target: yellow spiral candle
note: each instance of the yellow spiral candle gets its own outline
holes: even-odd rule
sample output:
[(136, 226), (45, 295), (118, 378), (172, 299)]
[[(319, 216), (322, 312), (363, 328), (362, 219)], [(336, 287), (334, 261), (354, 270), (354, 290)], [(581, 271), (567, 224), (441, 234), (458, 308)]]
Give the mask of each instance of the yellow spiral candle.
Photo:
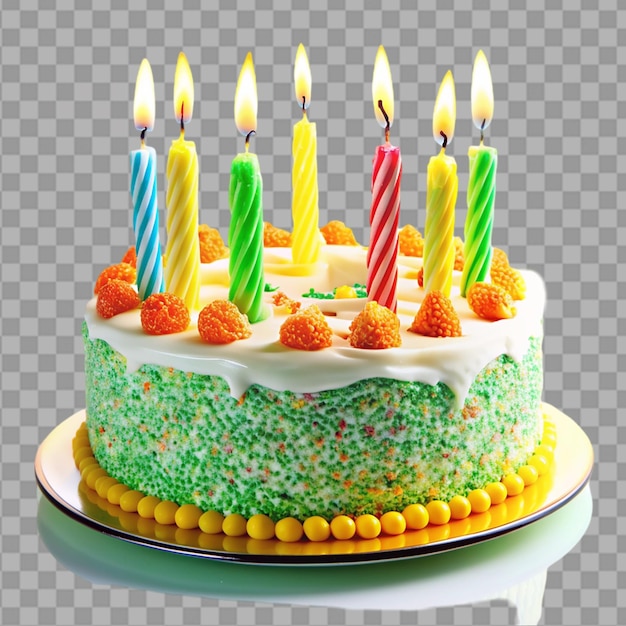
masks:
[(317, 147), (316, 128), (315, 123), (310, 123), (304, 112), (303, 119), (294, 126), (292, 185), (293, 192), (292, 207), (293, 222), (292, 245), (293, 262), (297, 264), (311, 264), (317, 261), (320, 249), (320, 237), (318, 228), (319, 216), (316, 145)]
[(454, 234), (455, 210), (458, 188), (457, 166), (454, 158), (446, 156), (443, 147), (439, 155), (431, 158), (428, 168), (424, 254), (424, 287), (426, 291), (440, 291), (449, 297), (451, 288), (455, 257)]
[(297, 50), (294, 72), (296, 99), (302, 108), (303, 118), (295, 125), (292, 150), (293, 154), (292, 183), (293, 194), (292, 199), (293, 232), (292, 237), (292, 256), (294, 264), (311, 264), (317, 261), (320, 249), (318, 193), (317, 164), (317, 146), (316, 125), (307, 119), (306, 110), (310, 104), (311, 84), (311, 74), (306, 53), (301, 43)]
[(184, 135), (172, 142), (167, 161), (167, 174), (168, 186), (166, 198), (167, 212), (167, 228), (168, 238), (166, 250), (165, 280), (167, 291), (180, 297), (190, 310), (198, 307), (200, 258), (198, 231), (198, 160), (194, 142), (184, 140)]
[(198, 307), (199, 287), (200, 255), (198, 233), (198, 161), (195, 144), (184, 139), (184, 124), (190, 121), (193, 107), (193, 78), (185, 55), (181, 52), (178, 59), (174, 83), (174, 106), (176, 118), (181, 123), (181, 133), (179, 139), (172, 142), (167, 161), (167, 173), (168, 187), (166, 197), (168, 238), (166, 250), (165, 281), (167, 291), (180, 297), (190, 310)]
[(454, 236), (455, 207), (458, 190), (457, 166), (454, 158), (446, 155), (445, 150), (453, 135), (456, 117), (456, 103), (454, 82), (451, 72), (448, 70), (441, 84), (435, 105), (433, 120), (433, 134), (435, 141), (442, 146), (440, 153), (431, 159), (428, 166), (424, 257), (424, 287), (426, 291), (440, 291), (449, 298), (451, 288), (455, 257)]

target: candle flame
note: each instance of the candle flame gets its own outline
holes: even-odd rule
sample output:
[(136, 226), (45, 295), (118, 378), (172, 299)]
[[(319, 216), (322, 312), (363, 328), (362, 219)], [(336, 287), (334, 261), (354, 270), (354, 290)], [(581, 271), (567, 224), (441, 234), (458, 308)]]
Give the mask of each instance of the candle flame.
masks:
[(139, 130), (147, 129), (149, 131), (153, 130), (155, 117), (155, 90), (153, 76), (150, 64), (148, 60), (144, 58), (141, 63), (138, 72), (135, 86), (134, 103), (134, 119), (135, 127)]
[(235, 122), (239, 132), (246, 136), (252, 131), (256, 131), (257, 121), (257, 113), (258, 103), (255, 70), (251, 52), (248, 52), (245, 59), (239, 75), (235, 95), (234, 110)]
[(489, 65), (486, 57), (483, 51), (479, 50), (475, 58), (472, 75), (471, 94), (472, 118), (476, 127), (483, 130), (489, 126), (493, 116), (494, 104), (493, 87)]
[(294, 74), (295, 94), (298, 104), (302, 109), (304, 97), (304, 108), (307, 109), (309, 107), (311, 98), (311, 88), (312, 80), (310, 67), (306, 51), (303, 45), (299, 44), (296, 55), (294, 66)]
[(456, 103), (455, 86), (452, 73), (449, 69), (441, 82), (434, 108), (433, 121), (433, 136), (436, 142), (443, 146), (449, 144), (453, 137), (456, 119)]
[[(378, 49), (374, 66), (372, 82), (372, 93), (375, 116), (379, 124), (384, 128), (393, 123), (394, 111), (394, 96), (391, 72), (387, 56), (384, 48), (381, 44)], [(388, 123), (379, 106), (380, 100), (388, 118)]]
[(178, 57), (175, 74), (174, 83), (174, 111), (177, 121), (181, 123), (188, 123), (191, 119), (193, 111), (194, 97), (194, 84), (190, 66), (184, 53), (180, 52)]

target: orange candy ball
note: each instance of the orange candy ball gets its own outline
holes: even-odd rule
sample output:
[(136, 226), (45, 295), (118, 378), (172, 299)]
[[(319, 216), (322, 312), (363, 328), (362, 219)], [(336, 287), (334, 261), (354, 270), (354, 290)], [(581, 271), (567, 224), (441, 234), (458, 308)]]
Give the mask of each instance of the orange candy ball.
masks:
[(470, 287), (467, 292), (467, 303), (471, 310), (477, 315), (482, 318), (493, 321), (512, 318), (516, 315), (516, 310), (513, 304), (513, 300), (508, 292), (500, 286), (491, 283), (477, 282)]
[(121, 261), (123, 263), (127, 263), (136, 269), (137, 261), (136, 250), (134, 246), (128, 248)]
[(396, 314), (386, 307), (379, 305), (375, 300), (366, 304), (364, 309), (355, 317), (350, 326), (350, 333), (349, 340), (352, 347), (364, 349), (385, 349), (393, 347), (399, 347), (401, 343), (399, 319)]
[(355, 246), (359, 245), (355, 238), (353, 231), (342, 222), (337, 220), (335, 220), (330, 222), (326, 225), (320, 228), (320, 230), (325, 240), (328, 245), (350, 245)]
[(123, 262), (118, 264), (107, 267), (101, 272), (96, 281), (94, 289), (94, 294), (97, 295), (102, 287), (111, 280), (117, 279), (132, 284), (136, 283), (136, 269), (128, 263)]
[(140, 303), (140, 299), (137, 293), (131, 284), (123, 280), (113, 279), (104, 284), (100, 289), (97, 297), (96, 308), (97, 314), (106, 319), (109, 319), (121, 313), (138, 307)]
[(198, 228), (200, 255), (201, 263), (211, 263), (217, 260), (228, 256), (228, 251), (218, 230), (205, 224), (200, 224)]
[(151, 295), (145, 300), (141, 313), (141, 323), (144, 330), (147, 334), (154, 335), (160, 335), (176, 333), (184, 331), (189, 326), (190, 320), (189, 312), (183, 300), (179, 297), (170, 293), (161, 293)]
[(316, 304), (311, 306), (288, 317), (282, 325), (280, 329), (280, 342), (284, 345), (296, 349), (309, 351), (313, 351), (332, 346), (332, 331), (325, 318)]
[(247, 316), (241, 313), (235, 304), (226, 300), (216, 300), (203, 308), (199, 315), (197, 324), (200, 336), (206, 342), (212, 344), (225, 344), (250, 337), (252, 332)]
[(441, 291), (433, 291), (427, 293), (414, 319), (409, 331), (422, 335), (432, 337), (459, 337), (462, 333), (459, 319), (450, 299), (445, 296)]
[(504, 289), (510, 295), (513, 300), (524, 300), (526, 293), (526, 286), (525, 281), (521, 273), (517, 270), (501, 263), (496, 263), (491, 265), (490, 274), (492, 283)]
[(401, 255), (423, 258), (424, 240), (421, 234), (414, 226), (408, 224), (403, 226), (399, 232), (399, 250)]
[(264, 248), (279, 247), (291, 247), (292, 241), (291, 235), (288, 231), (275, 227), (269, 222), (264, 222), (264, 229), (263, 233), (264, 239)]

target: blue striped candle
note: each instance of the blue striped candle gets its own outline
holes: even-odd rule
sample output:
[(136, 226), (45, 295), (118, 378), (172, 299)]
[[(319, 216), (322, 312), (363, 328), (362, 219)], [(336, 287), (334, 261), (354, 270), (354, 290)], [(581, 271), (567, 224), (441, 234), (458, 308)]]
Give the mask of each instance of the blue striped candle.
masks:
[(156, 153), (154, 148), (143, 146), (138, 150), (132, 151), (130, 156), (131, 166), (131, 178), (130, 191), (134, 208), (133, 224), (136, 240), (137, 270), (137, 283), (139, 295), (142, 301), (153, 294), (164, 291), (163, 269), (159, 233), (159, 222), (157, 202), (156, 163)]

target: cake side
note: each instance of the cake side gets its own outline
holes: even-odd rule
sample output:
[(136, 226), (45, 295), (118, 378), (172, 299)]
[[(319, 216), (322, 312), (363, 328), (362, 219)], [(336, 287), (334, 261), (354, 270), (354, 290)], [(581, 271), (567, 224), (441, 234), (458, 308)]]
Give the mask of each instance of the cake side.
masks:
[(491, 361), (475, 378), (461, 408), (456, 406), (455, 396), (446, 385), (371, 378), (341, 388), (311, 393), (277, 391), (255, 384), (238, 400), (232, 397), (225, 378), (147, 364), (129, 373), (124, 357), (103, 341), (90, 339), (85, 324), (87, 419), (90, 439), (97, 462), (114, 478), (147, 494), (226, 513), (264, 513), (273, 518), (368, 513), (401, 510), (405, 505), (464, 495), (515, 470), (529, 459), (541, 436), (540, 400), (542, 381), (541, 338), (530, 338), (529, 349), (520, 362), (504, 354)]

